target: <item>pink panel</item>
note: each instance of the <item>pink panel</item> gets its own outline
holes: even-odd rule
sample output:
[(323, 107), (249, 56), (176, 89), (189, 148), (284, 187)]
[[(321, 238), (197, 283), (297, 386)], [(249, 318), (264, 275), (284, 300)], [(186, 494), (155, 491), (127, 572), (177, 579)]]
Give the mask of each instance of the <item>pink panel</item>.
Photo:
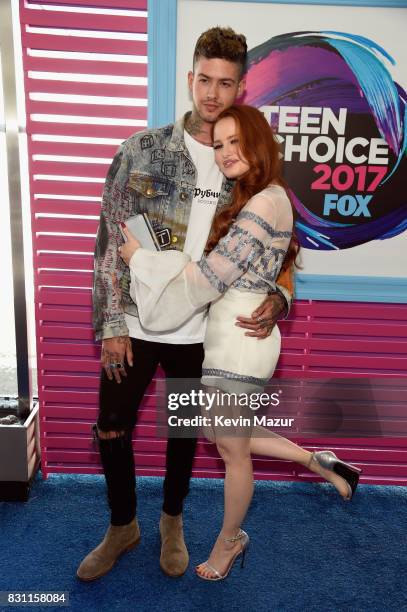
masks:
[[(42, 380), (50, 391), (44, 394), (46, 400), (43, 414), (50, 419), (60, 416), (56, 421), (49, 421), (48, 431), (58, 433), (58, 439), (64, 431), (66, 443), (55, 446), (51, 441), (47, 441), (50, 471), (59, 470), (100, 473), (96, 455), (86, 453), (87, 447), (81, 436), (86, 435), (87, 445), (91, 444), (89, 429), (97, 414), (96, 398), (97, 392), (97, 376), (93, 379), (85, 376), (78, 384), (77, 377), (52, 377), (45, 373), (53, 371), (75, 372), (77, 367), (73, 350), (71, 358), (58, 359), (56, 364), (47, 358), (42, 360), (43, 375)], [(406, 484), (406, 476), (407, 451), (404, 437), (397, 441), (393, 438), (351, 439), (346, 440), (295, 438), (298, 442), (309, 448), (320, 447), (331, 447), (346, 460), (352, 461), (363, 468), (362, 482)], [(141, 412), (139, 425), (135, 433), (135, 445), (137, 456), (138, 473), (161, 474), (164, 466), (164, 440), (154, 441), (154, 426), (143, 427), (142, 422), (154, 424), (154, 411)], [(254, 462), (256, 478), (265, 478), (313, 481), (317, 479), (308, 472), (288, 463), (265, 458), (255, 458)], [(211, 477), (222, 475), (222, 464), (216, 456), (213, 446), (200, 441), (197, 453), (195, 475)], [(398, 405), (394, 406), (391, 415), (388, 414), (388, 406), (378, 403), (376, 407), (379, 415), (383, 410), (383, 417), (405, 417), (404, 400)], [(98, 369), (98, 362), (82, 361), (83, 371), (97, 375)], [(59, 406), (57, 389), (61, 384), (63, 388), (73, 389), (68, 396), (65, 391), (63, 405)], [(368, 308), (366, 319), (377, 322), (377, 307), (373, 305)], [(391, 393), (392, 387), (384, 378), (383, 384), (388, 386), (382, 393), (384, 400)], [(357, 348), (362, 352), (369, 348), (369, 341), (366, 345), (358, 339)], [(308, 311), (314, 305), (321, 312), (321, 303), (307, 304)], [(381, 306), (380, 321), (386, 321), (383, 311), (386, 307)], [(146, 400), (150, 406), (155, 399), (151, 394)], [(384, 433), (388, 425), (383, 419), (381, 426)], [(84, 454), (72, 453), (73, 449), (83, 449)], [(363, 427), (363, 418), (355, 423)], [(87, 392), (78, 390), (85, 384)], [(62, 458), (58, 453), (60, 448), (63, 452)], [(370, 374), (365, 366), (365, 376)], [(81, 438), (75, 438), (75, 431)], [(81, 422), (74, 423), (77, 417)]]
[(45, 306), (46, 305), (41, 305), (38, 310), (38, 315), (41, 319), (42, 323), (46, 324), (48, 322), (52, 321), (53, 323), (60, 322), (65, 322), (68, 318), (74, 323), (84, 323), (89, 324), (90, 309), (82, 310), (77, 310), (73, 308), (69, 309), (59, 310), (54, 310)]
[(65, 124), (37, 121), (32, 121), (30, 114), (27, 117), (27, 134), (34, 134), (60, 135), (71, 136), (79, 136), (99, 138), (119, 138), (123, 140), (144, 128), (141, 127), (127, 125), (121, 126), (109, 125), (101, 120), (100, 124), (90, 125), (92, 124)]
[(67, 81), (48, 80), (27, 78), (25, 85), (26, 89), (34, 93), (52, 93), (76, 95), (102, 96), (107, 97), (140, 98), (147, 99), (147, 85), (125, 85), (113, 83), (94, 83)]
[(133, 106), (129, 107), (117, 105), (116, 106), (69, 103), (47, 102), (38, 102), (32, 100), (30, 104), (30, 114), (69, 115), (89, 117), (116, 118), (134, 120), (147, 120), (147, 111), (146, 107)]
[(35, 141), (31, 141), (30, 148), (32, 155), (59, 155), (70, 156), (93, 157), (99, 157), (112, 159), (120, 145), (107, 145), (95, 144), (55, 142)]
[(80, 219), (74, 219), (54, 218), (56, 219), (40, 217), (35, 219), (35, 232), (63, 232), (67, 233), (90, 234), (96, 235), (98, 223), (98, 220)]
[[(70, 372), (78, 372), (80, 371), (89, 373), (94, 372), (98, 380), (100, 373), (100, 366), (99, 361), (92, 359), (84, 359), (68, 360), (68, 355), (63, 361), (59, 358), (43, 358), (42, 361), (43, 373), (61, 371), (67, 374)], [(94, 380), (92, 380), (93, 387), (95, 384)]]
[[(60, 214), (64, 214), (66, 210), (67, 201), (61, 200), (45, 200), (38, 198), (40, 199), (35, 200), (32, 209), (34, 213)], [(90, 202), (70, 201), (69, 204), (70, 214), (81, 215), (99, 216), (100, 212), (100, 203), (96, 202)]]
[[(74, 37), (58, 35), (59, 36), (33, 33), (23, 31), (22, 36), (23, 44), (25, 48), (41, 48), (49, 50), (61, 50), (75, 52), (107, 53), (114, 54), (119, 54), (124, 53), (123, 49), (124, 41), (104, 38), (99, 40), (93, 38), (76, 36)], [(125, 53), (128, 55), (138, 55), (147, 56), (147, 41), (126, 40), (126, 49)]]
[(73, 251), (93, 253), (95, 241), (94, 238), (73, 237), (57, 236), (57, 237), (40, 234), (36, 236), (36, 244), (37, 250)]
[(80, 341), (82, 340), (89, 341), (93, 340), (93, 331), (90, 325), (87, 327), (76, 327), (72, 325), (60, 326), (43, 324), (41, 327), (41, 337), (48, 340), (55, 339), (61, 340), (63, 339), (75, 341)]
[(39, 268), (54, 268), (91, 271), (93, 270), (93, 258), (87, 255), (78, 255), (74, 256), (70, 255), (40, 254), (35, 260), (35, 265)]
[[(63, 181), (35, 179), (31, 178), (30, 185), (32, 195), (33, 194), (67, 195), (99, 197), (101, 200), (103, 188), (103, 183)], [(83, 176), (86, 176), (86, 168), (82, 168), (83, 172), (82, 171)]]
[(20, 3), (20, 19), (22, 24), (26, 24), (32, 26), (41, 26), (72, 28), (77, 29), (79, 24), (81, 29), (90, 30), (132, 32), (137, 33), (146, 32), (147, 26), (147, 21), (146, 17), (138, 17), (110, 15), (106, 15), (79, 13), (42, 11), (26, 8)]
[(37, 282), (42, 285), (61, 287), (83, 287), (88, 288), (92, 287), (93, 277), (92, 273), (82, 272), (84, 273), (74, 273), (65, 272), (61, 273), (49, 271), (37, 271)]
[(69, 291), (58, 289), (54, 289), (43, 287), (38, 290), (38, 298), (41, 303), (54, 305), (55, 304), (85, 307), (91, 307), (92, 303), (90, 291), (74, 290), (69, 290)]
[(65, 363), (65, 359), (71, 356), (79, 357), (90, 357), (98, 361), (100, 356), (100, 347), (92, 341), (88, 343), (73, 343), (51, 340), (44, 339), (41, 344), (44, 357), (59, 355), (61, 364)]
[(53, 161), (32, 161), (32, 170), (34, 175), (57, 175), (65, 177), (82, 176), (88, 179), (97, 178), (105, 179), (110, 163), (111, 162), (101, 163), (94, 163), (82, 164), (77, 162)]
[(89, 0), (30, 0), (30, 4), (41, 4), (39, 5), (53, 4), (75, 6), (89, 6), (89, 5), (116, 9), (118, 8), (122, 9), (141, 10), (147, 10), (148, 0), (120, 0), (120, 5), (118, 6), (117, 0), (98, 0), (95, 2), (90, 3)]
[[(109, 163), (91, 164), (34, 161), (32, 155), (57, 155), (112, 158), (118, 146), (93, 144), (40, 142), (31, 140), (34, 134), (124, 139), (143, 128), (105, 125), (103, 117), (146, 118), (147, 108), (39, 102), (30, 101), (29, 92), (59, 93), (117, 97), (146, 98), (146, 86), (136, 86), (29, 79), (27, 71), (147, 77), (147, 63), (105, 62), (31, 57), (26, 48), (99, 53), (146, 55), (146, 41), (127, 41), (120, 39), (120, 32), (146, 32), (147, 18), (79, 14), (26, 9), (21, 1), (22, 22), (45, 27), (44, 34), (22, 33), (25, 76), (33, 236), (42, 458), (44, 472), (101, 473), (98, 456), (91, 437), (91, 427), (97, 417), (100, 368), (100, 343), (95, 343), (91, 322), (92, 302), (91, 296), (94, 240), (97, 228), (97, 220), (60, 218), (56, 215), (99, 215), (103, 184), (97, 182), (33, 180), (33, 174), (80, 176), (98, 179), (105, 177)], [(389, 434), (406, 426), (405, 393), (398, 383), (399, 376), (407, 374), (407, 305), (340, 303), (330, 302), (296, 301), (288, 320), (280, 323), (283, 339), (282, 355), (275, 375), (293, 380), (293, 396), (287, 403), (287, 413), (295, 415), (299, 423), (311, 428), (319, 408), (298, 379), (335, 378), (364, 378), (375, 375), (383, 381), (383, 389), (375, 391), (375, 410), (381, 432)], [(353, 437), (347, 439), (302, 437), (293, 431), (290, 438), (308, 448), (332, 448), (346, 460), (352, 461), (363, 468), (362, 482), (406, 484), (407, 446), (405, 437), (361, 437), (368, 411), (350, 396), (347, 401), (352, 413)], [(155, 437), (156, 381), (152, 381), (142, 404), (139, 421), (134, 433), (137, 474), (164, 475), (166, 441)], [(254, 457), (254, 466), (256, 478), (315, 481), (317, 477), (295, 464), (270, 458)], [(199, 440), (194, 472), (195, 476), (221, 477), (224, 471), (214, 444)], [(65, 114), (101, 117), (98, 125), (38, 122), (31, 119), (35, 113)], [(47, 27), (100, 30), (100, 38), (53, 36), (46, 33)], [(122, 0), (119, 8), (146, 9), (146, 1)], [(53, 4), (87, 6), (87, 0), (52, 0)], [(104, 29), (118, 32), (117, 40), (103, 38)], [(96, 6), (118, 7), (114, 0), (99, 0)], [(95, 197), (99, 201), (71, 200), (72, 196)], [(36, 194), (60, 195), (66, 198), (35, 198)], [(71, 236), (57, 236), (58, 232), (75, 234)], [(162, 379), (163, 373), (159, 368), (155, 376)]]

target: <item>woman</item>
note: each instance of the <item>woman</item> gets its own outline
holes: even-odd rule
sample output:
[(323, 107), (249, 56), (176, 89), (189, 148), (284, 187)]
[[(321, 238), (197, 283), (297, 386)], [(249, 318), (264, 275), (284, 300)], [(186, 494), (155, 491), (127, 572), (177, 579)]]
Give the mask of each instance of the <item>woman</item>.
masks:
[[(197, 263), (191, 262), (189, 256), (179, 251), (153, 253), (142, 248), (126, 228), (127, 242), (119, 248), (120, 254), (130, 267), (131, 277), (130, 293), (137, 304), (142, 325), (154, 331), (163, 331), (176, 328), (196, 310), (210, 303), (207, 329), (204, 344), (205, 354), (202, 383), (216, 389), (248, 392), (266, 383), (273, 374), (280, 352), (280, 333), (278, 327), (274, 327), (270, 336), (259, 342), (245, 335), (244, 330), (233, 324), (237, 315), (250, 314), (263, 300), (266, 293), (275, 289), (275, 282), (284, 261), (284, 267), (292, 264), (298, 252), (298, 244), (293, 234), (293, 211), (281, 177), (278, 147), (269, 125), (261, 112), (251, 107), (239, 105), (222, 112), (214, 126), (214, 145), (216, 164), (229, 179), (236, 179), (231, 205), (216, 216), (208, 242), (205, 256)], [(225, 462), (225, 505), (223, 526), (208, 560), (195, 568), (198, 576), (207, 580), (219, 580), (226, 577), (237, 557), (242, 556), (242, 565), (249, 541), (248, 535), (240, 528), (253, 495), (252, 452), (298, 462), (332, 482), (344, 499), (350, 499), (357, 486), (359, 469), (340, 461), (332, 451), (310, 452), (266, 429), (251, 426), (245, 435), (226, 435), (216, 428), (214, 432), (218, 450)], [(236, 411), (236, 405), (228, 410)], [(223, 408), (216, 406), (217, 413)]]

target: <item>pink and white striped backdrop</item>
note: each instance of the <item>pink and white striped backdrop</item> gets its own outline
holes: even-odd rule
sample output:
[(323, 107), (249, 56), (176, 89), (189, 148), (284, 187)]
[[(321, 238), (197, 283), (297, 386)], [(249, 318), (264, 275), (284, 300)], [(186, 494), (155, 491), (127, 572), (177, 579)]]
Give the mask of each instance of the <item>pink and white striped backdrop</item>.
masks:
[[(147, 99), (147, 86), (143, 80), (126, 84), (116, 82), (121, 77), (147, 77), (147, 42), (134, 35), (147, 33), (146, 0), (121, 0), (119, 8), (134, 11), (134, 16), (64, 12), (64, 5), (81, 7), (89, 3), (82, 0), (52, 0), (62, 9), (58, 12), (35, 9), (20, 3), (26, 98), (35, 281), (35, 293), (42, 459), (42, 472), (100, 473), (101, 469), (97, 453), (92, 444), (90, 429), (97, 415), (100, 346), (94, 343), (91, 322), (91, 294), (94, 240), (96, 234), (104, 176), (118, 144), (97, 140), (102, 138), (122, 140), (147, 123), (147, 108), (138, 102)], [(343, 302), (297, 301), (287, 321), (282, 322), (283, 348), (277, 375), (294, 378), (379, 377), (388, 380), (407, 375), (407, 305), (366, 304)], [(362, 482), (407, 484), (407, 443), (405, 438), (363, 438), (363, 407), (354, 406), (356, 434), (359, 416), (361, 436), (345, 439), (291, 438), (309, 448), (331, 448), (363, 468)], [(163, 475), (165, 462), (165, 441), (155, 439), (155, 380), (146, 395), (134, 436), (137, 473), (145, 475)], [(291, 480), (316, 480), (311, 473), (290, 462), (255, 458), (255, 477)], [(195, 476), (218, 476), (222, 474), (222, 464), (213, 445), (200, 440), (194, 471)], [(377, 406), (380, 429), (388, 432), (391, 422), (407, 420), (406, 406), (396, 402)], [(83, 75), (114, 76), (109, 83), (95, 82)], [(116, 8), (114, 0), (98, 0), (93, 6)], [(69, 95), (96, 96), (87, 100), (69, 99)], [(102, 57), (72, 55), (72, 53), (107, 54)], [(30, 5), (45, 6), (51, 2), (33, 0)], [(68, 96), (62, 102), (52, 98), (56, 93)], [(121, 54), (134, 57), (134, 61), (123, 61)], [(32, 93), (48, 94), (40, 101)], [(97, 95), (114, 99), (109, 101), (97, 100)], [(106, 37), (106, 31), (116, 33), (116, 38)], [(123, 119), (118, 126), (110, 118)], [(73, 141), (63, 142), (65, 136), (74, 137)], [(114, 98), (128, 100), (117, 105)], [(78, 159), (91, 157), (91, 163)], [(75, 29), (75, 36), (64, 30)]]

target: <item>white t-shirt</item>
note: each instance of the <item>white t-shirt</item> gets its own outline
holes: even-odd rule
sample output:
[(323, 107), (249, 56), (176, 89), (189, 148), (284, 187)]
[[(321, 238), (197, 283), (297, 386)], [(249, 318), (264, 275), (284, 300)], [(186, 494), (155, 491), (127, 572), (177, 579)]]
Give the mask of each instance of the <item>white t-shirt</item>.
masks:
[[(212, 147), (199, 143), (184, 130), (184, 137), (186, 146), (197, 170), (197, 181), (188, 224), (185, 245), (183, 251), (191, 256), (191, 261), (199, 261), (202, 256), (209, 234), (215, 213), (218, 200), (220, 193), (223, 177), (214, 160), (214, 152)], [(205, 336), (207, 308), (205, 307), (194, 313), (184, 324), (170, 332), (150, 332), (141, 326), (138, 317), (125, 314), (125, 320), (128, 327), (130, 337), (159, 342), (174, 344), (189, 344), (202, 342)]]

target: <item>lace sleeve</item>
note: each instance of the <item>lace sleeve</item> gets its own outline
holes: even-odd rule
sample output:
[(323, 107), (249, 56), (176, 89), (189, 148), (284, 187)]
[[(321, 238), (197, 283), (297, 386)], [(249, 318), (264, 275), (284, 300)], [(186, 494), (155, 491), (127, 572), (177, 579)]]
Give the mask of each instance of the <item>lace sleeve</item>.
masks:
[(152, 253), (143, 249), (137, 249), (130, 262), (131, 284), (130, 293), (137, 304), (142, 325), (153, 331), (163, 331), (174, 329), (180, 325), (196, 311), (217, 298), (238, 278), (244, 274), (265, 252), (266, 245), (274, 237), (279, 238), (279, 234), (283, 234), (286, 241), (289, 230), (276, 232), (275, 225), (281, 214), (276, 198), (257, 193), (246, 205), (230, 228), (228, 234), (222, 238), (210, 254), (204, 257), (197, 263), (192, 263), (186, 254), (174, 251)]
[[(231, 226), (227, 235), (222, 238), (208, 256), (202, 258), (197, 265), (202, 275), (206, 280), (219, 295), (225, 292), (231, 284), (251, 268), (255, 269), (258, 262), (266, 265), (271, 255), (270, 245), (273, 245), (273, 250), (283, 261), (292, 229), (292, 212), (290, 203), (283, 188), (271, 192), (267, 191), (259, 193), (250, 199)], [(195, 274), (190, 283), (190, 295), (193, 303), (200, 304), (205, 295), (199, 290), (204, 281), (198, 282)], [(186, 270), (187, 277), (190, 272)]]

